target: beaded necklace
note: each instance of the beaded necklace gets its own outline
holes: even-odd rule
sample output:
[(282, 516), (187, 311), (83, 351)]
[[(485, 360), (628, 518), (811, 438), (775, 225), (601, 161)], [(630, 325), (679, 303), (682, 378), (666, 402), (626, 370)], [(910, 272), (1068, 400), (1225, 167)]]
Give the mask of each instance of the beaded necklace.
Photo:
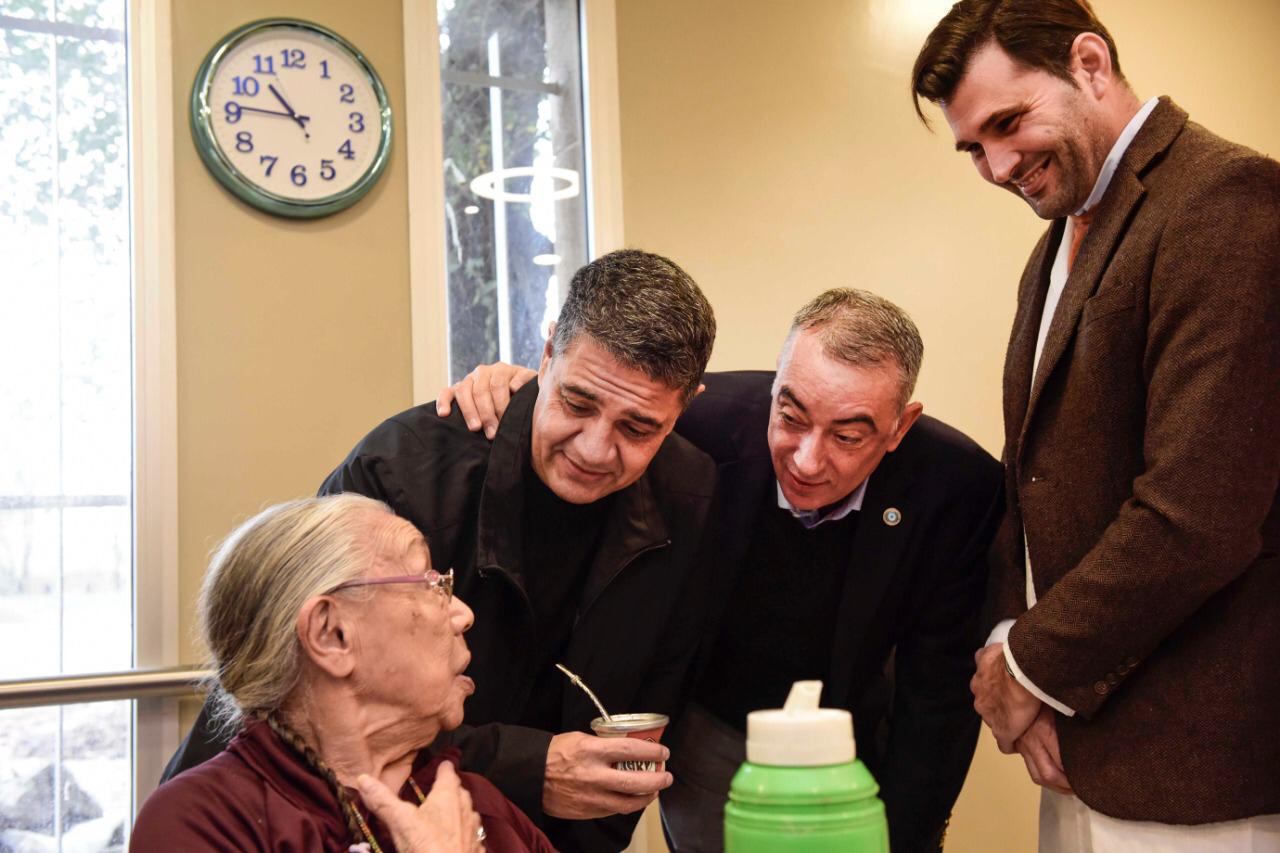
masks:
[[(368, 824), (354, 803), (349, 802), (343, 803), (349, 810), (361, 830), (369, 849), (374, 853), (383, 853)], [(407, 780), (418, 799), (420, 804), (425, 803), (425, 795), (411, 774)]]

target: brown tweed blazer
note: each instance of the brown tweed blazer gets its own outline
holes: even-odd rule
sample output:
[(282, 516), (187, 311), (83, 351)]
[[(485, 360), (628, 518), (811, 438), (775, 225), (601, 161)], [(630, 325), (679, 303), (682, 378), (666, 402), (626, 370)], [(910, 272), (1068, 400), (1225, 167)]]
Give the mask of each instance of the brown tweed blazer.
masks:
[[(995, 544), (994, 616), (1017, 618), (1008, 640), (1018, 664), (1036, 685), (1078, 713), (1057, 719), (1065, 771), (1078, 796), (1092, 808), (1117, 818), (1187, 824), (1214, 822), (1280, 812), (1280, 381), (1280, 164), (1211, 134), (1166, 98), (1152, 113), (1125, 155), (1095, 214), (1061, 298), (1033, 382), (1032, 359), (1051, 268), (1065, 225), (1057, 220), (1036, 246), (1021, 281), (1004, 377), (1008, 513)], [(1039, 603), (1025, 608), (1023, 541), (1024, 528)]]

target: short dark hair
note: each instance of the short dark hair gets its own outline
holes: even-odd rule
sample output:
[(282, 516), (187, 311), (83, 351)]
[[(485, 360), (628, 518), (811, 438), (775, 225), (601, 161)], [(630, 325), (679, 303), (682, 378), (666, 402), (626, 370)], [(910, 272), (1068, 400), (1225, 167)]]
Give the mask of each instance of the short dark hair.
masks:
[(923, 342), (917, 327), (904, 310), (890, 301), (868, 291), (849, 288), (834, 288), (821, 294), (803, 306), (794, 316), (789, 340), (799, 331), (814, 330), (827, 357), (858, 367), (895, 364), (899, 372), (899, 411), (909, 402), (919, 374), (923, 357)]
[(1114, 39), (1096, 16), (1087, 0), (959, 0), (930, 33), (916, 59), (912, 74), (912, 85), (915, 108), (920, 120), (929, 125), (921, 104), (922, 98), (936, 104), (948, 101), (963, 77), (974, 53), (993, 39), (1014, 60), (1025, 67), (1043, 70), (1076, 85), (1071, 73), (1071, 48), (1077, 36), (1086, 32), (1095, 33), (1104, 40), (1111, 54), (1112, 67), (1118, 78), (1123, 79)]
[(553, 341), (553, 352), (557, 357), (565, 352), (580, 333), (589, 335), (619, 361), (682, 393), (685, 404), (692, 399), (698, 388), (712, 350), (717, 328), (711, 306), (692, 278), (670, 259), (643, 251), (628, 249), (608, 253), (576, 271), (558, 318)]

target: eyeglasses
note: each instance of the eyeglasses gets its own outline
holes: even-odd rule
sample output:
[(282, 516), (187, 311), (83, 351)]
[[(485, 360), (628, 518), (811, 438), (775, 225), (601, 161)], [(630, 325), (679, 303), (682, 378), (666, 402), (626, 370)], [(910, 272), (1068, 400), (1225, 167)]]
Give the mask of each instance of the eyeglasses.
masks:
[(451, 602), (453, 594), (454, 578), (454, 572), (452, 568), (446, 573), (442, 574), (433, 569), (429, 569), (423, 574), (408, 575), (366, 579), (358, 579), (346, 582), (335, 587), (327, 592), (334, 593), (347, 589), (364, 586), (406, 583), (425, 583), (427, 588), (444, 596), (447, 603)]

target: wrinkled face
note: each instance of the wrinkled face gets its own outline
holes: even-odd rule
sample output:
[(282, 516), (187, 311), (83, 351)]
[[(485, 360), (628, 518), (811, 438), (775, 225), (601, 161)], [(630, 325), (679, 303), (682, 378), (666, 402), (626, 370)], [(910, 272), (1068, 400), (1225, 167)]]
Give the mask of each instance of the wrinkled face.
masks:
[(969, 66), (943, 111), (955, 137), (957, 150), (968, 153), (983, 178), (1022, 197), (1041, 218), (1054, 219), (1073, 213), (1086, 202), (1114, 140), (1108, 138), (1097, 104), (1086, 84), (1078, 88), (1046, 71), (1028, 69), (1018, 64), (993, 41), (973, 53)]
[(913, 402), (899, 416), (899, 370), (893, 364), (858, 367), (828, 357), (812, 329), (796, 332), (782, 353), (774, 384), (768, 439), (774, 470), (785, 497), (796, 509), (811, 510), (838, 503), (860, 486), (888, 452), (895, 449), (922, 409)]
[(560, 499), (577, 504), (592, 503), (637, 481), (672, 429), (682, 409), (681, 392), (624, 365), (588, 335), (580, 334), (560, 356), (553, 356), (549, 339), (539, 370), (539, 390), (532, 423), (532, 464), (539, 477)]
[[(431, 738), (438, 730), (452, 730), (463, 722), (463, 701), (474, 692), (474, 682), (463, 674), (471, 658), (463, 634), (473, 624), (472, 610), (456, 596), (450, 600), (424, 583), (398, 583), (365, 587), (369, 597), (360, 603), (359, 689), (368, 700), (402, 708), (409, 719), (420, 721)], [(421, 574), (432, 567), (426, 541), (412, 524), (396, 516), (376, 513), (371, 532), (376, 557), (368, 574), (369, 578)]]

